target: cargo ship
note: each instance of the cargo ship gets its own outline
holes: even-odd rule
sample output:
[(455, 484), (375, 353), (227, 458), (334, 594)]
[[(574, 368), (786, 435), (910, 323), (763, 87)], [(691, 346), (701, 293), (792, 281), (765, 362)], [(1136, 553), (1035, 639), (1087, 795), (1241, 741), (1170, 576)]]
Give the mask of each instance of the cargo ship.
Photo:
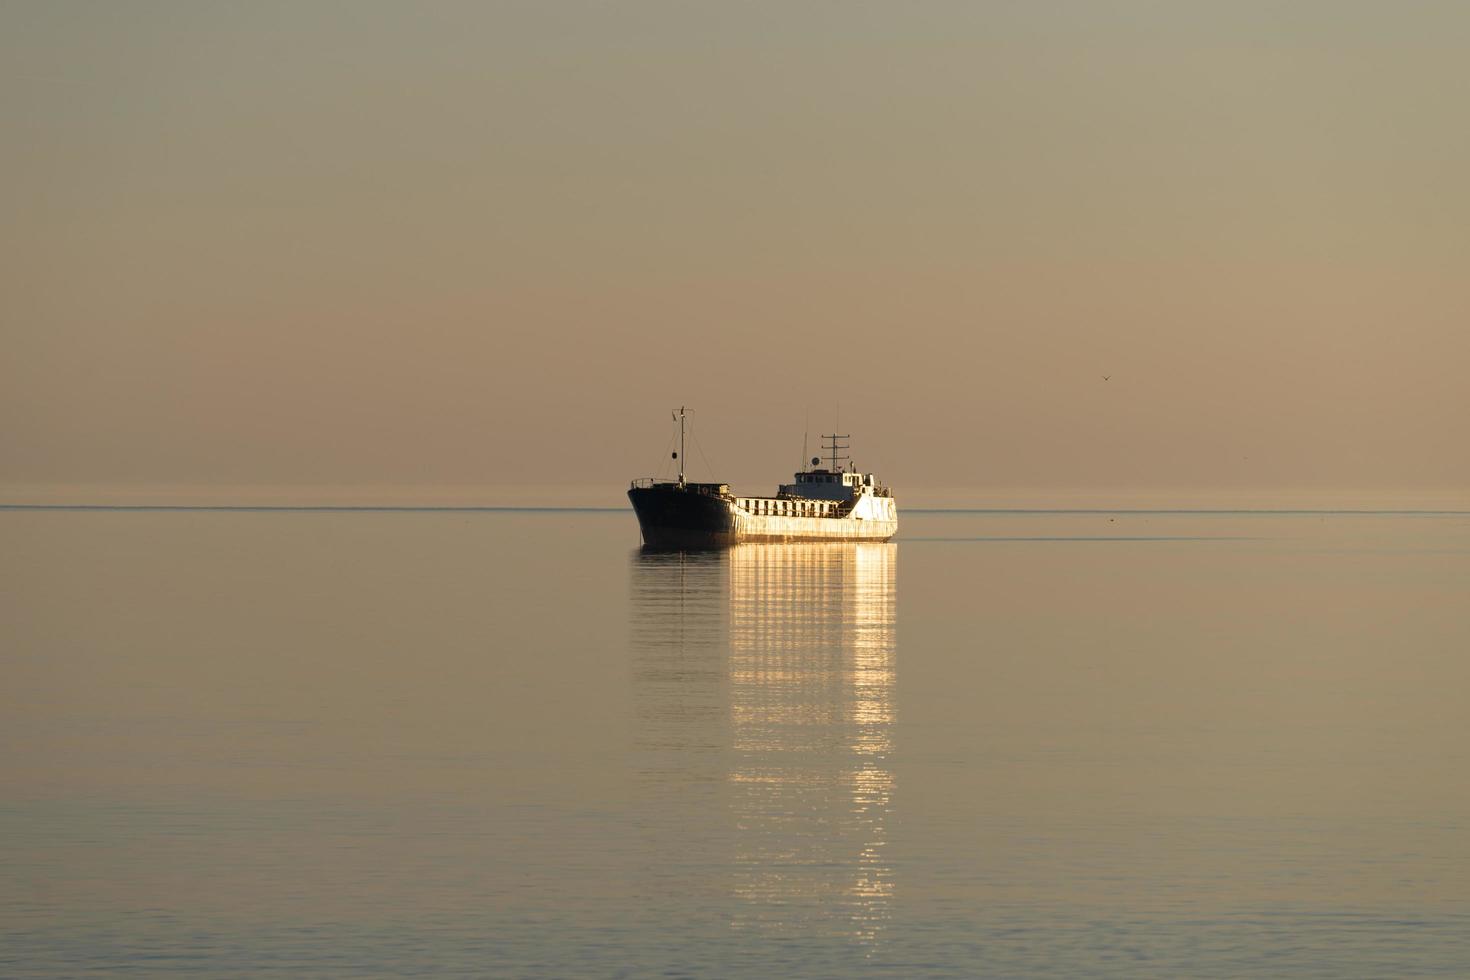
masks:
[(685, 409), (681, 408), (675, 417), (679, 424), (678, 480), (634, 479), (627, 493), (638, 520), (645, 545), (656, 548), (718, 547), (748, 541), (854, 540), (887, 541), (897, 533), (898, 519), (894, 494), (871, 473), (860, 473), (850, 466), (850, 457), (840, 455), (850, 436), (835, 434), (822, 436), (826, 457), (812, 457), (810, 467), (795, 473), (793, 483), (780, 485), (775, 496), (744, 496), (733, 493), (728, 483), (690, 483), (684, 476)]

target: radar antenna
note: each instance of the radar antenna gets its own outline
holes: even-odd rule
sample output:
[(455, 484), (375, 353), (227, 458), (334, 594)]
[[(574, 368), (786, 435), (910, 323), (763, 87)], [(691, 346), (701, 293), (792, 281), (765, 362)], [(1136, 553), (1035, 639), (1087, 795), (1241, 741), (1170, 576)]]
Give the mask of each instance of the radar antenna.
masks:
[(844, 434), (822, 435), (824, 443), (822, 448), (828, 452), (832, 471), (838, 472), (838, 461), (849, 461), (850, 457), (845, 455), (839, 456), (837, 451), (848, 449), (849, 445), (838, 440), (850, 439), (850, 435)]
[(802, 468), (805, 469), (805, 461), (807, 457), (808, 451), (809, 423), (810, 410), (808, 405), (805, 413), (804, 422), (802, 461), (803, 459)]

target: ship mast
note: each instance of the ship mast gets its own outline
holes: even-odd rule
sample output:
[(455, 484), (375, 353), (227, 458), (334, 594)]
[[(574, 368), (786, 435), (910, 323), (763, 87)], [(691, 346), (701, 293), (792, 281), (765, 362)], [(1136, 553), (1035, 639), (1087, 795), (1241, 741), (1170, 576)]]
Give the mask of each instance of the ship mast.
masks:
[(682, 405), (678, 414), (678, 418), (680, 429), (680, 441), (678, 457), (679, 463), (678, 483), (681, 489), (685, 486), (685, 473), (684, 469), (685, 459), (685, 409)]
[(837, 451), (849, 448), (848, 443), (839, 443), (838, 440), (850, 438), (850, 435), (831, 434), (821, 436), (826, 443), (823, 448), (830, 451), (831, 471), (838, 472), (838, 460), (850, 460), (849, 456), (839, 456)]

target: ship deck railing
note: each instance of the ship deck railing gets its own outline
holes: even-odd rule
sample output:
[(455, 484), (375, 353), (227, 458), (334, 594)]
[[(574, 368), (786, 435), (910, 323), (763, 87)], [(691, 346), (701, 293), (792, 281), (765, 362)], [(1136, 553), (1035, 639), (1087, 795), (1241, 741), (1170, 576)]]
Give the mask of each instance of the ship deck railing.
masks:
[(655, 487), (664, 487), (681, 488), (684, 492), (709, 496), (720, 497), (728, 496), (729, 491), (728, 484), (696, 483), (686, 481), (681, 487), (678, 481), (644, 477), (630, 480), (630, 489), (651, 489)]
[(778, 495), (773, 497), (735, 497), (735, 503), (740, 509), (755, 516), (830, 518), (841, 517), (853, 504), (848, 502), (784, 495)]

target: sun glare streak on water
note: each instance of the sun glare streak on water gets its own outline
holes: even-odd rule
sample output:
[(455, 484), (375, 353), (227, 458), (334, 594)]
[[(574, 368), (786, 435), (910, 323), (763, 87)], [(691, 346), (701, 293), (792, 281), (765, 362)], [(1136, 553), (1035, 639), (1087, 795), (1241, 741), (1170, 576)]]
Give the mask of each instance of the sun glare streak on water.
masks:
[[(887, 763), (893, 749), (895, 651), (896, 546), (891, 544), (742, 546), (721, 552), (637, 552), (632, 561), (633, 631), (641, 745), (673, 753), (674, 760), (652, 755), (642, 776), (661, 792), (671, 771), (683, 775), (673, 786), (682, 793), (704, 782), (729, 814), (730, 853), (721, 860), (731, 866), (731, 929), (774, 942), (846, 935), (871, 944), (887, 918), (894, 881), (882, 852), (894, 779)], [(655, 795), (654, 808), (678, 805)]]

